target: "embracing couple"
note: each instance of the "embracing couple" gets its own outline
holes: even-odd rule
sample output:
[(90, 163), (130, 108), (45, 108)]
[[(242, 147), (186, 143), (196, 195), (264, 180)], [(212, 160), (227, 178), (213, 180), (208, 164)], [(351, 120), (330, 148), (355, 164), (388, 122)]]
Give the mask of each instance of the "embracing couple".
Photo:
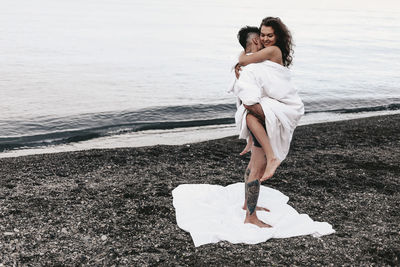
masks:
[(304, 112), (304, 106), (297, 92), (296, 87), (292, 84), (290, 72), (288, 68), (292, 62), (292, 37), (286, 26), (279, 18), (268, 17), (263, 19), (259, 28), (247, 26), (240, 29), (238, 36), (239, 42), (244, 49), (239, 57), (239, 61), (235, 68), (236, 79), (232, 84), (230, 89), (238, 99), (235, 121), (239, 131), (239, 138), (247, 139), (247, 144), (241, 155), (251, 151), (251, 157), (245, 173), (245, 201), (243, 207), (246, 211), (245, 223), (251, 223), (261, 227), (270, 227), (272, 226), (258, 219), (256, 210), (269, 212), (267, 208), (257, 206), (261, 182), (271, 178), (288, 153), (294, 130)]

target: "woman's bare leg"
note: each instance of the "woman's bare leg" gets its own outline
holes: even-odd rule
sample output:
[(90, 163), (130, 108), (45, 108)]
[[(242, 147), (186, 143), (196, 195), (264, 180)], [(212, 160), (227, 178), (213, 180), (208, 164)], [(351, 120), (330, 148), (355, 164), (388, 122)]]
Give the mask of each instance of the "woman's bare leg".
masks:
[(245, 147), (242, 151), (241, 153), (240, 151), (240, 155), (244, 155), (252, 150), (251, 149), (251, 148), (253, 144), (253, 140), (251, 134), (248, 139), (247, 145)]
[(273, 151), (265, 128), (257, 118), (253, 115), (249, 113), (246, 118), (247, 125), (250, 130), (261, 145), (267, 159), (267, 165), (265, 171), (260, 180), (263, 181), (272, 177), (281, 162), (277, 159)]

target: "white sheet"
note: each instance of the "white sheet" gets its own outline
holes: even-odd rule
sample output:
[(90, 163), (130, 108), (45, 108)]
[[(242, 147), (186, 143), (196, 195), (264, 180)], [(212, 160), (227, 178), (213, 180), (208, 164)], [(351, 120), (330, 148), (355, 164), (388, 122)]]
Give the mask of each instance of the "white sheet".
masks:
[[(274, 154), (279, 160), (283, 161), (286, 157), (289, 151), (290, 143), (295, 129), (300, 119), (304, 113), (304, 106), (298, 94), (297, 89), (291, 81), (291, 74), (288, 69), (272, 61), (266, 60), (266, 61), (245, 66), (242, 71), (239, 79), (231, 83), (228, 92), (231, 92), (241, 100), (245, 105), (252, 105), (256, 103), (260, 103), (263, 109), (266, 118), (265, 120), (266, 128)], [(236, 125), (239, 131), (239, 138), (248, 139), (249, 133), (246, 123), (246, 119), (247, 112), (243, 105), (237, 105), (238, 107), (235, 117)]]
[(266, 241), (271, 238), (285, 238), (303, 235), (310, 235), (317, 237), (334, 233), (331, 225), (325, 222), (315, 222), (307, 214), (300, 214), (287, 203), (289, 198), (280, 192), (269, 187), (261, 186), (258, 206), (267, 207), (271, 212), (260, 211), (256, 211), (258, 218), (273, 226), (272, 228), (260, 228), (251, 224), (244, 224), (245, 214), (246, 211), (242, 209), (244, 198), (244, 183), (235, 183), (225, 187), (217, 185), (203, 184), (184, 184), (180, 185), (172, 191), (177, 223), (180, 228), (190, 233), (196, 247), (209, 243), (214, 243), (225, 240), (234, 243), (241, 243), (254, 244)]

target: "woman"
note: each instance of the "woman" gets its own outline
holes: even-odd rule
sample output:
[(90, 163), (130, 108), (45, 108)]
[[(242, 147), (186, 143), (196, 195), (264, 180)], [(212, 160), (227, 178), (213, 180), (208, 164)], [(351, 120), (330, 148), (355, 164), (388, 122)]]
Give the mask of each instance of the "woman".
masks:
[[(245, 66), (251, 63), (256, 63), (268, 60), (286, 68), (290, 66), (292, 62), (293, 45), (291, 35), (285, 24), (279, 18), (271, 17), (267, 17), (261, 22), (260, 29), (260, 39), (264, 47), (263, 49), (251, 54), (242, 53), (239, 58), (239, 64), (235, 70), (238, 75), (241, 66)], [(246, 118), (247, 125), (253, 137), (249, 140), (248, 144), (241, 154), (248, 152), (253, 142), (257, 146), (261, 146), (267, 158), (267, 165), (263, 175), (260, 180), (260, 182), (272, 177), (275, 171), (288, 152), (282, 154), (285, 156), (277, 156), (276, 147), (274, 152), (274, 144), (271, 145), (271, 141), (267, 132), (272, 134), (275, 130), (268, 125), (264, 125), (264, 120), (256, 117), (252, 112), (255, 107), (246, 107), (249, 112)], [(295, 107), (295, 119), (289, 117), (290, 125), (296, 125), (301, 116), (304, 112), (303, 104), (297, 94), (296, 90), (288, 91), (287, 94), (296, 94), (295, 98), (298, 103)], [(284, 135), (289, 144), (292, 136), (293, 127), (288, 133)], [(272, 91), (271, 95), (267, 95), (269, 98), (279, 100), (274, 96)], [(284, 106), (282, 110), (287, 110)], [(258, 104), (258, 109), (261, 107)], [(288, 113), (294, 113), (290, 111)]]

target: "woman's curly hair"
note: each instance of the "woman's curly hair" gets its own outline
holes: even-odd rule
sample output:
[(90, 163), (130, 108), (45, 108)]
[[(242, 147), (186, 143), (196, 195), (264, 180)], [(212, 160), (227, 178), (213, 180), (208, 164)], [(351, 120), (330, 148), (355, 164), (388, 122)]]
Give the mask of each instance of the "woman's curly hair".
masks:
[(282, 53), (282, 58), (283, 64), (285, 67), (289, 67), (292, 63), (293, 57), (292, 57), (294, 50), (293, 52), (293, 47), (294, 45), (292, 40), (292, 36), (286, 25), (277, 17), (267, 17), (262, 20), (260, 27), (260, 31), (262, 26), (268, 26), (272, 27), (276, 36), (277, 40), (275, 45), (279, 47)]

